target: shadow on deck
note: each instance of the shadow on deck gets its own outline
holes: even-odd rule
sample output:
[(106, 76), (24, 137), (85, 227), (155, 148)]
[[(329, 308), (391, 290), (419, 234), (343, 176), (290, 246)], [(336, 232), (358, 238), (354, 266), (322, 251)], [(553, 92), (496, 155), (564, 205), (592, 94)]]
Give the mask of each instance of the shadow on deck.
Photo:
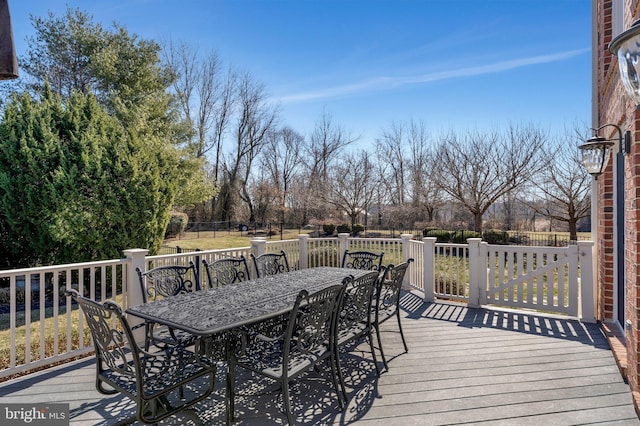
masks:
[[(392, 319), (383, 325), (383, 342), (390, 369), (377, 378), (367, 344), (358, 347), (342, 357), (350, 399), (347, 408), (341, 412), (326, 371), (312, 373), (292, 383), (292, 405), (297, 424), (314, 425), (348, 424), (399, 425), (492, 424), (511, 425), (640, 424), (633, 405), (630, 389), (621, 377), (606, 339), (598, 326), (556, 316), (546, 316), (528, 312), (479, 309), (448, 303), (424, 303), (419, 294), (411, 292), (402, 295), (403, 325), (410, 352), (404, 354), (396, 323)], [(61, 402), (70, 404), (71, 424), (112, 425), (134, 413), (133, 405), (122, 396), (102, 396), (94, 388), (94, 359), (90, 358), (0, 384), (0, 403), (38, 403)], [(282, 398), (276, 386), (265, 380), (241, 371), (237, 379), (236, 425), (286, 424), (286, 418), (281, 410)], [(214, 396), (196, 406), (198, 420), (207, 425), (224, 424), (224, 366), (219, 371), (219, 387)], [(174, 417), (161, 424), (197, 424), (193, 412), (180, 418)]]

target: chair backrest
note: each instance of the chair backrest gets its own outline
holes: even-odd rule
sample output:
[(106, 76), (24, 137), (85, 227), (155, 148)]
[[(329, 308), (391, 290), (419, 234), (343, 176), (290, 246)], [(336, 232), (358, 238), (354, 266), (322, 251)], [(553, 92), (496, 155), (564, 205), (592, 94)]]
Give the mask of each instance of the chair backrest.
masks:
[(238, 258), (227, 258), (219, 259), (210, 263), (203, 259), (203, 265), (206, 272), (207, 280), (207, 286), (210, 288), (222, 286), (249, 280), (250, 276), (247, 262), (245, 256), (241, 256)]
[(198, 275), (195, 265), (191, 261), (189, 266), (175, 265), (168, 265), (156, 267), (145, 272), (136, 267), (141, 287), (144, 302), (151, 301), (161, 298), (173, 296), (181, 293), (185, 293), (200, 290)]
[(406, 261), (397, 265), (389, 265), (378, 285), (377, 298), (376, 306), (378, 311), (382, 310), (397, 309), (399, 305), (400, 296), (403, 280), (409, 265), (414, 260), (411, 258)]
[(256, 257), (252, 254), (250, 255), (253, 260), (257, 277), (274, 275), (285, 272), (289, 272), (290, 270), (286, 254), (283, 250), (279, 253), (265, 253)]
[(373, 296), (378, 286), (379, 279), (381, 278), (381, 274), (377, 271), (373, 271), (357, 278), (352, 278), (345, 283), (345, 289), (342, 300), (341, 309), (338, 315), (337, 322), (338, 330), (346, 330), (362, 324), (370, 325), (371, 315), (371, 311)]
[(283, 357), (283, 366), (289, 365), (289, 360), (300, 357), (305, 357), (309, 354), (316, 354), (320, 348), (328, 349), (327, 342), (331, 342), (335, 328), (335, 319), (340, 300), (344, 290), (344, 285), (333, 285), (310, 295), (305, 289), (299, 292), (290, 315), (284, 342)]
[(141, 367), (139, 358), (140, 349), (136, 344), (130, 327), (119, 305), (111, 301), (100, 303), (85, 297), (75, 290), (69, 289), (64, 293), (77, 302), (83, 314), (91, 334), (95, 350), (95, 355), (97, 360), (98, 374), (105, 371), (106, 367), (116, 374), (128, 377), (136, 380), (141, 377)]
[(363, 270), (380, 271), (381, 269), (384, 252), (376, 253), (365, 251), (360, 251), (350, 252), (345, 250), (342, 261), (342, 267), (346, 268)]

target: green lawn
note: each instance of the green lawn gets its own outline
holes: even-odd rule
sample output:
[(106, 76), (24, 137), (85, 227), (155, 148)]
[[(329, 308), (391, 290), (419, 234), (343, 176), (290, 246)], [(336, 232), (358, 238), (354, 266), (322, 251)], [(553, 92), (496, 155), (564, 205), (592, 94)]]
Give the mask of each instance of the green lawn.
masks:
[[(268, 241), (277, 241), (281, 239), (280, 232), (276, 235), (268, 236), (261, 234), (256, 235), (251, 231), (247, 232), (231, 231), (218, 231), (214, 233), (213, 231), (206, 231), (202, 232), (189, 232), (181, 234), (180, 238), (174, 238), (166, 240), (163, 245), (171, 247), (180, 247), (186, 249), (199, 249), (203, 250), (222, 249), (250, 246), (250, 241), (257, 236), (262, 237), (266, 237)], [(295, 229), (293, 230), (285, 230), (282, 236), (282, 240), (297, 239), (299, 233), (310, 233), (314, 230), (305, 230), (299, 231)]]

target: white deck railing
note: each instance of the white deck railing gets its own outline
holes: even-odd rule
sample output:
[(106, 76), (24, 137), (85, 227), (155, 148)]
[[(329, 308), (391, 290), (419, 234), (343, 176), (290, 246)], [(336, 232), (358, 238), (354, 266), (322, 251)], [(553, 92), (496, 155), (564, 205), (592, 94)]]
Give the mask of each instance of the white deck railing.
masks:
[(189, 265), (192, 261), (199, 270), (202, 260), (212, 261), (219, 258), (257, 255), (267, 252), (286, 251), (291, 269), (301, 269), (320, 266), (340, 266), (345, 249), (384, 252), (383, 264), (397, 264), (408, 259), (413, 259), (405, 279), (406, 288), (420, 290), (426, 302), (441, 298), (465, 301), (471, 306), (489, 305), (521, 307), (578, 316), (585, 321), (594, 321), (592, 261), (593, 242), (583, 242), (565, 249), (515, 246), (491, 246), (476, 239), (469, 239), (470, 244), (435, 244), (435, 238), (426, 238), (422, 241), (413, 240), (411, 234), (404, 234), (399, 238), (350, 238), (346, 233), (334, 238), (311, 238), (301, 233), (298, 239), (269, 241), (263, 238), (255, 238), (248, 247), (153, 256), (147, 256), (147, 250), (136, 249), (126, 250), (124, 259), (24, 269), (0, 271), (0, 281), (9, 287), (1, 290), (8, 301), (0, 299), (0, 306), (9, 307), (0, 313), (0, 379), (87, 353), (92, 350), (92, 343), (82, 317), (64, 294), (64, 288), (71, 287), (99, 301), (113, 298), (124, 308), (142, 302), (142, 294), (135, 268), (145, 269), (170, 264)]

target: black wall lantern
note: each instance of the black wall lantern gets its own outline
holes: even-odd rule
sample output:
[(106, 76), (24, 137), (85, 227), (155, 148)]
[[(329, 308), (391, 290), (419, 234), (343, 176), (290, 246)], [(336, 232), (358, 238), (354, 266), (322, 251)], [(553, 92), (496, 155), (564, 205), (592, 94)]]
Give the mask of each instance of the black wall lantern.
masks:
[[(631, 136), (629, 131), (625, 132), (624, 137), (620, 127), (614, 124), (605, 124), (597, 129), (593, 129), (596, 134), (579, 147), (582, 154), (582, 162), (588, 172), (596, 179), (599, 175), (603, 173), (608, 163), (610, 153), (617, 144), (620, 152), (625, 153), (629, 152)], [(617, 132), (617, 139), (607, 139), (599, 135), (599, 132), (608, 127), (614, 127)]]

